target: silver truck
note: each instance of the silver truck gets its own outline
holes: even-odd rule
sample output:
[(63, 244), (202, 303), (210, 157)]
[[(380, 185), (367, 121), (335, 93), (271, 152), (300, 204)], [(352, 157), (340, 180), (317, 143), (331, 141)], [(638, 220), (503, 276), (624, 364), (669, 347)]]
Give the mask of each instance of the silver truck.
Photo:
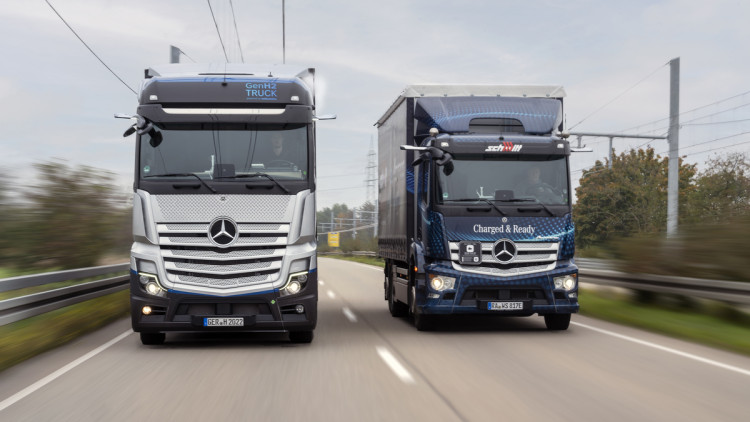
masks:
[(223, 64), (174, 64), (146, 69), (136, 116), (117, 115), (134, 120), (124, 136), (136, 133), (133, 209), (133, 243), (131, 253), (131, 310), (133, 330), (140, 333), (142, 344), (162, 344), (166, 332), (269, 331), (288, 333), (291, 342), (311, 343), (316, 325), (318, 292), (317, 281), (315, 191), (315, 125), (320, 116), (315, 115), (314, 68), (290, 72), (290, 68)]

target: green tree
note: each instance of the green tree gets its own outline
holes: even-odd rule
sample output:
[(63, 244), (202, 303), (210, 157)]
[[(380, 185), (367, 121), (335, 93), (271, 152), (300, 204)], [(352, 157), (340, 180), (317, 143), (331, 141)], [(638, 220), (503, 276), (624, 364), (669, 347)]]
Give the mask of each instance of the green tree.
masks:
[(729, 219), (750, 214), (750, 161), (746, 153), (732, 153), (722, 157), (715, 157), (707, 162), (705, 171), (699, 174), (696, 180), (695, 189), (689, 199), (689, 205), (690, 221), (698, 223), (725, 222)]
[(19, 193), (24, 201), (14, 214), (12, 224), (5, 228), (3, 237), (10, 240), (2, 251), (5, 262), (21, 268), (44, 267), (77, 268), (95, 265), (100, 257), (111, 250), (118, 240), (122, 243), (122, 226), (130, 224), (123, 195), (118, 194), (113, 182), (114, 175), (110, 172), (85, 166), (74, 168), (59, 160), (34, 165), (37, 172), (36, 182)]
[[(666, 229), (667, 200), (668, 159), (655, 154), (653, 148), (628, 151), (614, 156), (611, 170), (607, 168), (607, 162), (597, 161), (592, 168), (583, 172), (579, 186), (576, 190), (577, 202), (574, 207), (577, 245), (582, 248), (601, 245), (610, 240), (637, 234), (658, 232)], [(695, 165), (686, 164), (680, 160), (679, 173), (680, 202), (684, 203), (687, 196), (694, 188)]]

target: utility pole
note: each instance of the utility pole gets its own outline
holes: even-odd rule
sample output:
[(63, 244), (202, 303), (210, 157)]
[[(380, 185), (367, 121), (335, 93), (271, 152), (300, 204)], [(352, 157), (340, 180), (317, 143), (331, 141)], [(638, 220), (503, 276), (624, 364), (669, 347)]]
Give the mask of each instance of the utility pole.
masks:
[(668, 136), (669, 149), (668, 180), (667, 221), (667, 236), (670, 237), (676, 235), (678, 226), (679, 164), (679, 96), (680, 74), (680, 57), (670, 60), (670, 120)]

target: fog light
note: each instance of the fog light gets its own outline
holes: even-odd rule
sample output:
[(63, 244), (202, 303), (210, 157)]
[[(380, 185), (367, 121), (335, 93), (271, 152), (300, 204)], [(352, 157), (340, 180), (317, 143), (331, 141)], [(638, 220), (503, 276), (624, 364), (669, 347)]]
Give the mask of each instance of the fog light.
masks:
[(144, 306), (142, 309), (143, 316), (144, 315), (150, 315), (152, 312), (152, 308), (149, 306)]
[(300, 304), (299, 304), (295, 306), (295, 311), (299, 314), (305, 313), (304, 312), (304, 306)]
[(294, 294), (298, 293), (301, 289), (301, 286), (298, 280), (292, 280), (289, 284), (286, 289), (290, 294)]
[(301, 283), (305, 283), (307, 280), (307, 274), (299, 274), (301, 275), (297, 276), (297, 280)]
[(577, 298), (577, 292), (572, 292), (568, 294), (569, 298)]
[(152, 278), (144, 275), (140, 275), (139, 277), (139, 281), (143, 284), (145, 284), (152, 280)]

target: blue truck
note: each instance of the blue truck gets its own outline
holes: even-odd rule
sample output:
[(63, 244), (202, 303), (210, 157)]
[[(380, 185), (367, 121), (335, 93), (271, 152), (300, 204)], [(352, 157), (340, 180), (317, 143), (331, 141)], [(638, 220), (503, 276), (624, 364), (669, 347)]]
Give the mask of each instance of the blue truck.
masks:
[(410, 316), (419, 331), (435, 328), (443, 316), (461, 314), (529, 316), (535, 314), (543, 316), (548, 330), (566, 330), (572, 314), (578, 311), (578, 269), (574, 260), (574, 229), (571, 211), (571, 191), (569, 161), (571, 147), (563, 132), (563, 88), (559, 86), (443, 85), (409, 85), (377, 122), (379, 155), (378, 253), (385, 261), (384, 297), (393, 317)]

